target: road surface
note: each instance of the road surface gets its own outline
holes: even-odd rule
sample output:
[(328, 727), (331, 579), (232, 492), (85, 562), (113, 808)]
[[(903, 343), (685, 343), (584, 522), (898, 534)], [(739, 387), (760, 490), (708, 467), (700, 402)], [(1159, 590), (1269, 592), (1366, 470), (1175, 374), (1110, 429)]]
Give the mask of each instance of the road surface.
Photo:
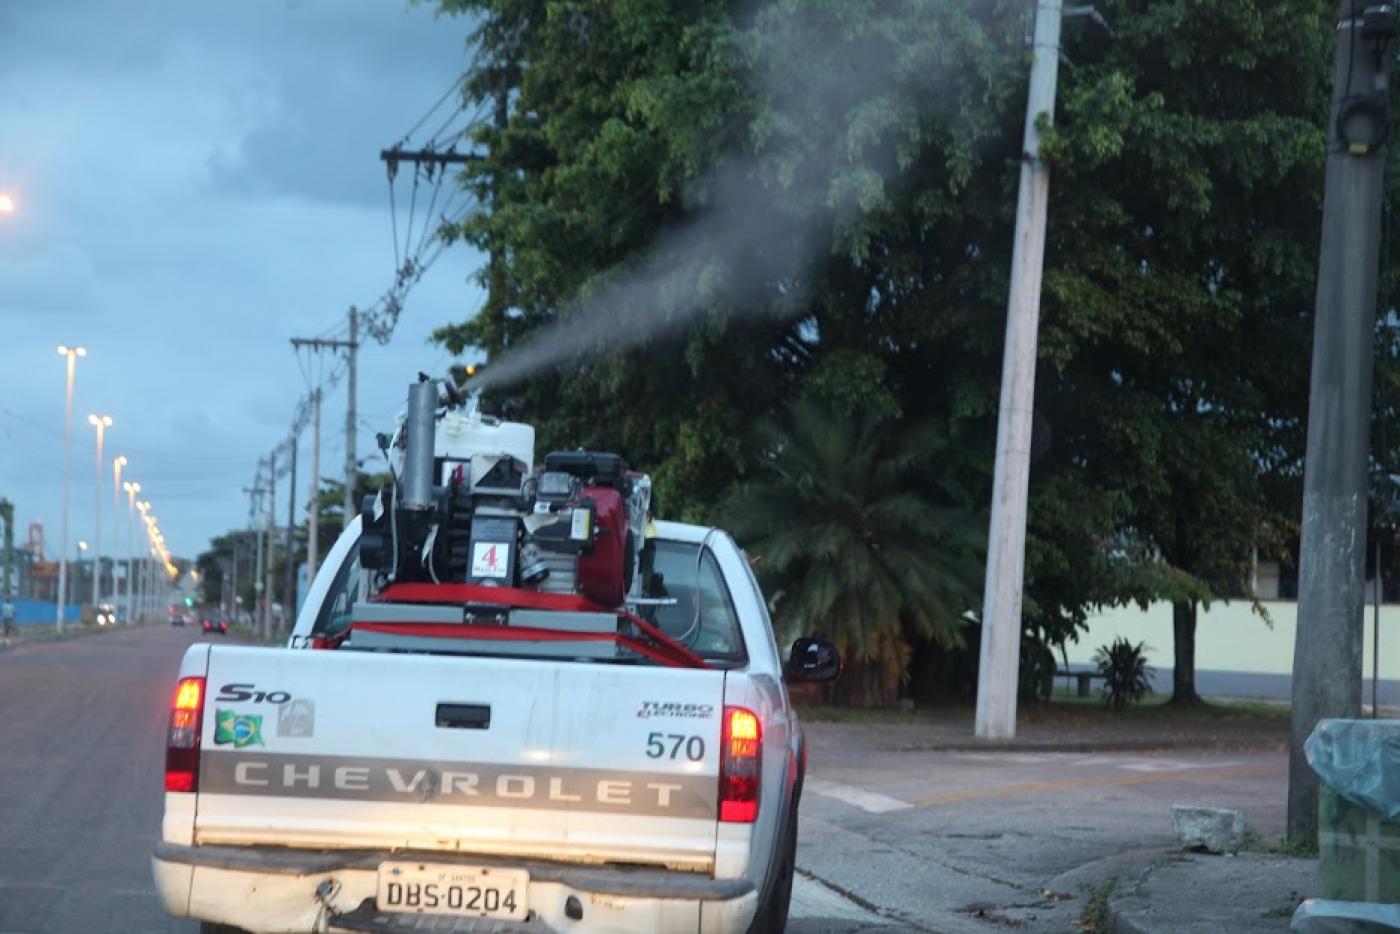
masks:
[[(1109, 873), (1116, 855), (1171, 843), (1169, 807), (1172, 802), (1241, 805), (1261, 837), (1282, 833), (1286, 762), (1280, 754), (1139, 755), (905, 751), (862, 740), (859, 728), (811, 726), (811, 768), (801, 814), (797, 880), (790, 931), (799, 934), (908, 931), (995, 932), (1013, 922), (1019, 931), (1071, 931), (1090, 889)], [(165, 918), (150, 880), (148, 856), (160, 818), (164, 735), (171, 684), (184, 646), (202, 637), (194, 630), (152, 626), (55, 643), (25, 645), (0, 657), (0, 934), (192, 932), (195, 924)]]

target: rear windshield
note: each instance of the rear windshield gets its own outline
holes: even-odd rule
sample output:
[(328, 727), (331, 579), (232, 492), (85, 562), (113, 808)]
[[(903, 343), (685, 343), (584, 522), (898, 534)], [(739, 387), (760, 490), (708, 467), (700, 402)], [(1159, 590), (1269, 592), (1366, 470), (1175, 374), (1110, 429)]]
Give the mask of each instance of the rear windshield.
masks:
[(644, 614), (666, 634), (708, 660), (744, 661), (745, 653), (739, 624), (733, 601), (712, 551), (697, 544), (654, 539), (653, 546), (652, 572), (646, 588), (649, 595), (674, 599), (675, 604), (646, 608)]

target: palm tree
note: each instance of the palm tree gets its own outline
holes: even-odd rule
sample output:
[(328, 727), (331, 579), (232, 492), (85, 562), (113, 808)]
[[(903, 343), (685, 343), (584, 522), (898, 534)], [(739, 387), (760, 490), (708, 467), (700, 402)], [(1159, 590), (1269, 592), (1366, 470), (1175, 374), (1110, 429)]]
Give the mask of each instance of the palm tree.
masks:
[(846, 676), (837, 691), (849, 702), (866, 705), (893, 703), (905, 678), (914, 639), (929, 639), (948, 647), (962, 645), (963, 613), (975, 603), (982, 569), (975, 555), (976, 532), (968, 512), (952, 504), (954, 497), (940, 478), (947, 475), (946, 438), (931, 422), (904, 427), (866, 412), (851, 413), (803, 400), (792, 407), (787, 425), (766, 427), (759, 475), (737, 488), (725, 504), (726, 521), (755, 559), (778, 619), (780, 637), (813, 634), (835, 639), (847, 661)]

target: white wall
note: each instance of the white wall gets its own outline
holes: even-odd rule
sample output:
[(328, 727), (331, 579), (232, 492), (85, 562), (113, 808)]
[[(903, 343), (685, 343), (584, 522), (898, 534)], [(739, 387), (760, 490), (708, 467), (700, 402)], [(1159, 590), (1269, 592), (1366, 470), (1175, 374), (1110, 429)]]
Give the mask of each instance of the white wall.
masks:
[[(1197, 618), (1196, 669), (1273, 674), (1291, 674), (1296, 630), (1297, 603), (1289, 601), (1263, 601), (1272, 625), (1254, 612), (1248, 601), (1214, 602), (1208, 611), (1202, 607)], [(1171, 604), (1157, 602), (1144, 612), (1135, 606), (1115, 608), (1089, 618), (1089, 631), (1080, 633), (1078, 642), (1066, 646), (1071, 665), (1091, 664), (1094, 651), (1121, 635), (1135, 642), (1146, 641), (1150, 665), (1166, 670), (1174, 666)], [(1400, 679), (1400, 605), (1383, 605), (1381, 613), (1381, 679)], [(1364, 676), (1370, 677), (1373, 609), (1369, 603), (1365, 609)]]

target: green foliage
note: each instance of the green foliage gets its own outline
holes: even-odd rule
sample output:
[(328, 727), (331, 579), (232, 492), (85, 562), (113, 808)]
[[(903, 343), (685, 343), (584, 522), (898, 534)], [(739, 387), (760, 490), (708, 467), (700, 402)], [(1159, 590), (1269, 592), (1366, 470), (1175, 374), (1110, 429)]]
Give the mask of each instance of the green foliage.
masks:
[(933, 424), (896, 425), (866, 412), (853, 414), (805, 400), (794, 406), (786, 423), (767, 426), (760, 470), (732, 493), (723, 510), (726, 523), (758, 563), (756, 568), (770, 595), (782, 643), (805, 633), (834, 638), (848, 661), (846, 681), (854, 700), (867, 704), (892, 703), (905, 676), (914, 639), (933, 640), (944, 645), (962, 644), (962, 615), (975, 601), (980, 572), (973, 550), (978, 529), (939, 485), (939, 460), (948, 442)]
[[(692, 270), (684, 294), (703, 297), (707, 315), (680, 335), (489, 393), (488, 406), (538, 425), (541, 447), (603, 446), (652, 471), (666, 514), (713, 522), (733, 487), (769, 470), (770, 447), (749, 442), (752, 424), (783, 418), (789, 401), (803, 395), (879, 417), (942, 425), (942, 464), (968, 504), (988, 501), (1026, 79), (1025, 4), (1001, 0), (854, 2), (847, 0), (591, 4), (569, 0), (441, 0), (441, 9), (471, 17), (476, 51), (467, 93), (473, 101), (503, 100), (504, 123), (477, 133), (484, 156), (463, 179), (492, 208), (468, 221), (459, 234), (491, 258), (481, 276), (489, 297), (478, 315), (437, 331), (445, 347), (501, 354), (605, 284), (662, 267)], [(1048, 646), (1074, 638), (1094, 607), (1160, 599), (1202, 601), (1245, 594), (1253, 548), (1281, 554), (1296, 538), (1315, 262), (1318, 241), (1334, 8), (1317, 0), (1105, 0), (1112, 37), (1082, 19), (1066, 20), (1059, 106), (1042, 151), (1053, 168), (1035, 407), (1048, 446), (1032, 471), (1025, 582), (1027, 635)], [(1400, 384), (1397, 350), (1377, 370), (1381, 385)], [(765, 230), (751, 250), (733, 250), (734, 237)], [(675, 295), (654, 295), (654, 315), (668, 315)], [(736, 183), (747, 194), (739, 205), (724, 190)], [(912, 624), (901, 639), (934, 638)], [(883, 658), (902, 652), (887, 634)]]
[(1101, 646), (1095, 653), (1094, 660), (1099, 673), (1105, 679), (1102, 691), (1105, 705), (1117, 709), (1139, 702), (1145, 694), (1151, 694), (1151, 669), (1146, 662), (1143, 643), (1134, 644), (1120, 636), (1111, 645)]
[(1053, 649), (1039, 637), (1029, 631), (1022, 636), (1018, 684), (1018, 695), (1020, 699), (1038, 703), (1049, 702), (1053, 690), (1054, 678), (1058, 665)]

